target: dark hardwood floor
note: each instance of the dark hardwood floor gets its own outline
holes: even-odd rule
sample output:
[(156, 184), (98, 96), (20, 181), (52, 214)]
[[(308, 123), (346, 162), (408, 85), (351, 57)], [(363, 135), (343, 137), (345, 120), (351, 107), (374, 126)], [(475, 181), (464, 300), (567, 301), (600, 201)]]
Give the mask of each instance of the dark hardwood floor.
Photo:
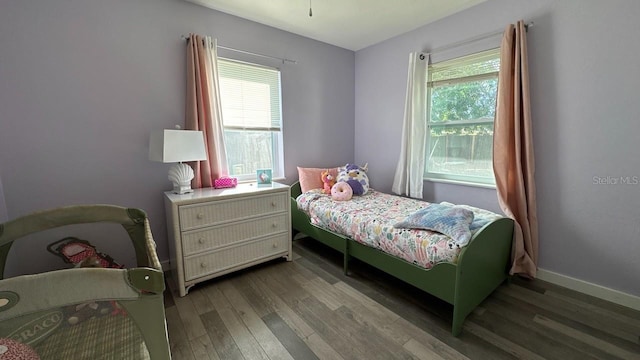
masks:
[(342, 274), (342, 255), (310, 239), (304, 238), (294, 242), (294, 262), (278, 260), (196, 285), (185, 298), (168, 292), (165, 302), (170, 343), (174, 359), (496, 359), (640, 359), (640, 312), (579, 293), (539, 280), (532, 281), (515, 279), (509, 284), (504, 284), (467, 318), (462, 335), (456, 338), (450, 334), (452, 306), (358, 261), (353, 260), (349, 277)]

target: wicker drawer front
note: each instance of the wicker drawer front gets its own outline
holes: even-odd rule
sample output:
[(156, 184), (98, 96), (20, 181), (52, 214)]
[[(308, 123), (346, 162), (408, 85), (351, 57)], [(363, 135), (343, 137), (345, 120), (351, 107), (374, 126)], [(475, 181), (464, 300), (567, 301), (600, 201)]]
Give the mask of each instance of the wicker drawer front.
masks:
[(183, 233), (182, 237), (183, 241), (183, 254), (187, 256), (204, 251), (235, 243), (240, 241), (288, 231), (288, 213), (283, 213), (278, 215), (228, 224), (210, 228)]
[(185, 280), (189, 281), (234, 267), (274, 255), (280, 254), (288, 251), (289, 234), (284, 234), (275, 236), (244, 244), (239, 246), (222, 249), (218, 251), (185, 259), (184, 267), (185, 273)]
[(289, 204), (287, 197), (287, 193), (278, 193), (239, 199), (217, 201), (202, 204), (184, 205), (179, 207), (179, 215), (181, 227), (183, 231), (216, 224), (228, 221), (277, 212), (282, 212), (286, 211)]

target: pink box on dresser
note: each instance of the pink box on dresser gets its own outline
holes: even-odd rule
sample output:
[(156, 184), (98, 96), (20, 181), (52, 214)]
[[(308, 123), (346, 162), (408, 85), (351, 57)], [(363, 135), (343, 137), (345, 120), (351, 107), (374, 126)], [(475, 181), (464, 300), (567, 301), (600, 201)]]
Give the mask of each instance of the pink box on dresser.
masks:
[(220, 177), (222, 178), (215, 179), (214, 182), (214, 188), (232, 188), (237, 186), (237, 178), (229, 177)]

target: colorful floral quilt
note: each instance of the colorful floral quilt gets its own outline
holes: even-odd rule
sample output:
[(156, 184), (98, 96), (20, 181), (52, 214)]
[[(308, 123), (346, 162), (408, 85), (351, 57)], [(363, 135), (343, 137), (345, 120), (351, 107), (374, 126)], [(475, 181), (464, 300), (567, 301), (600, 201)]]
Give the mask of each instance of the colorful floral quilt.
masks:
[[(368, 193), (362, 196), (354, 196), (350, 201), (333, 201), (330, 196), (313, 191), (301, 194), (297, 199), (298, 208), (306, 213), (310, 218), (313, 224), (347, 236), (360, 243), (380, 250), (422, 267), (429, 269), (441, 262), (456, 263), (461, 249), (457, 246), (451, 246), (452, 239), (440, 233), (427, 230), (397, 228), (393, 225), (402, 221), (408, 216), (430, 204), (423, 201), (386, 194), (371, 189)], [(488, 211), (466, 206), (466, 208), (474, 212), (475, 218), (470, 228), (472, 235), (485, 224), (501, 216)]]

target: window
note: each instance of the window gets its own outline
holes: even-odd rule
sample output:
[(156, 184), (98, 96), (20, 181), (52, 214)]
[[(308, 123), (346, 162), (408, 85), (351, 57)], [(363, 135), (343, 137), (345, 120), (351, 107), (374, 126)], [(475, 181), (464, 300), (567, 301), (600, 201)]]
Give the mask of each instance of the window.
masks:
[(278, 69), (226, 59), (218, 59), (222, 113), (223, 117), (225, 145), (230, 174), (240, 180), (255, 180), (257, 169), (272, 169), (273, 177), (284, 177), (283, 159), (280, 73)]
[(428, 131), (425, 177), (432, 179), (451, 180), (482, 184), (495, 184), (492, 161), (493, 127), (495, 112), (498, 77), (500, 57), (499, 48), (430, 65), (427, 79)]

